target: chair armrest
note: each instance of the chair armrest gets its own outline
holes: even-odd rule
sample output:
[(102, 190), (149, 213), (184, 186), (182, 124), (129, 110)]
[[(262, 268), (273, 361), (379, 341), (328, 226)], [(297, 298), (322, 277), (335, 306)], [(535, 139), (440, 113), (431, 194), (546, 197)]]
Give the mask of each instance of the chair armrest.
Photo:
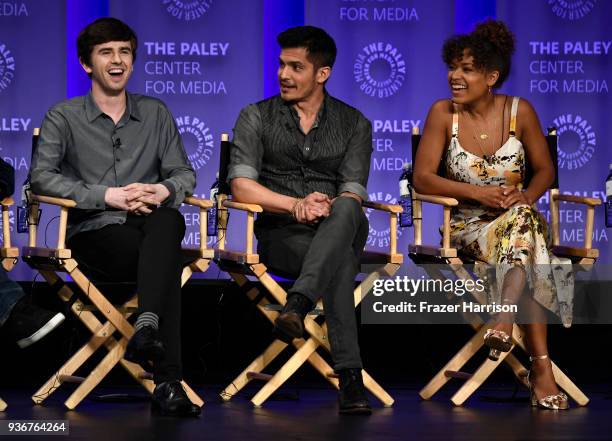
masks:
[(185, 204), (197, 207), (204, 209), (209, 209), (213, 207), (214, 205), (213, 201), (205, 199), (203, 199), (191, 196), (189, 196), (184, 199)]
[(458, 205), (460, 203), (454, 198), (446, 197), (434, 195), (426, 195), (413, 192), (414, 198), (416, 200), (430, 203), (444, 206), (445, 207), (453, 207)]
[[(454, 198), (432, 195), (425, 195), (413, 192), (414, 246), (420, 249), (435, 249), (437, 254), (452, 257), (452, 255), (456, 256), (456, 249), (450, 247), (450, 230), (451, 208), (456, 206), (460, 203)], [(422, 247), (422, 202), (432, 203), (443, 207), (443, 230), (442, 247)]]
[(32, 194), (31, 192), (30, 197), (31, 200), (43, 203), (59, 206), (65, 208), (73, 208), (77, 205), (75, 201), (68, 199), (59, 198), (47, 196)]
[(233, 201), (225, 200), (222, 205), (227, 208), (235, 209), (252, 213), (258, 213), (263, 212), (263, 208), (259, 205), (255, 204), (242, 203)]
[(398, 219), (397, 215), (403, 212), (402, 206), (395, 204), (396, 205), (380, 203), (369, 201), (364, 201), (362, 204), (363, 207), (385, 212), (389, 214), (390, 237), (389, 248), (389, 255), (390, 261), (403, 261), (403, 255), (397, 253), (397, 231)]
[(583, 248), (588, 250), (592, 248), (592, 240), (594, 225), (594, 221), (595, 207), (603, 203), (597, 198), (592, 198), (570, 195), (566, 195), (560, 194), (559, 189), (550, 189), (550, 211), (551, 219), (552, 241), (553, 246), (560, 246), (560, 214), (559, 201), (586, 204), (586, 215), (584, 241)]
[[(68, 209), (77, 207), (76, 201), (73, 200), (41, 195), (30, 193), (29, 197), (30, 201), (37, 202), (38, 204), (33, 204), (30, 211), (29, 240), (28, 247), (36, 247), (38, 217), (39, 215), (38, 203), (43, 203), (58, 206), (60, 207), (60, 216), (58, 230), (58, 238), (57, 249), (61, 250), (65, 249), (65, 244), (68, 215)], [(34, 221), (31, 219), (37, 219)]]
[(402, 213), (403, 211), (402, 207), (399, 205), (386, 204), (368, 201), (364, 201), (362, 205), (367, 208), (370, 208), (375, 210), (382, 211), (390, 213)]
[(0, 263), (7, 272), (11, 270), (16, 264), (19, 253), (17, 248), (11, 245), (9, 207), (13, 205), (14, 201), (12, 197), (6, 197), (0, 201), (0, 203), (2, 214), (2, 235), (3, 241), (2, 248), (0, 248)]
[(595, 198), (584, 197), (571, 195), (557, 194), (553, 194), (553, 198), (558, 201), (562, 201), (583, 204), (592, 207), (598, 206), (602, 204), (602, 200)]

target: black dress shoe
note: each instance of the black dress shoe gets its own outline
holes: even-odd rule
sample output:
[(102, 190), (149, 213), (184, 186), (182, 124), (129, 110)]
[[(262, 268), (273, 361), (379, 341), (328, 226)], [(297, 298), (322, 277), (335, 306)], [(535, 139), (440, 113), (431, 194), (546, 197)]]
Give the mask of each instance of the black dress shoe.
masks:
[(200, 415), (201, 411), (200, 407), (192, 403), (189, 399), (180, 382), (176, 380), (161, 383), (155, 387), (152, 398), (152, 411), (164, 416), (189, 417), (195, 417)]
[(286, 303), (281, 312), (274, 322), (275, 326), (274, 332), (276, 337), (288, 343), (289, 343), (295, 338), (301, 338), (304, 334), (304, 318), (313, 308), (313, 303), (310, 299), (303, 295), (298, 293), (294, 293), (289, 296)]
[(338, 372), (340, 387), (338, 399), (339, 403), (339, 413), (349, 415), (371, 415), (371, 408), (368, 399), (366, 395), (361, 372), (361, 369), (343, 369)]
[(149, 361), (154, 362), (159, 362), (164, 358), (165, 352), (165, 348), (163, 344), (159, 339), (158, 330), (150, 326), (144, 326), (135, 332), (127, 345), (124, 357), (128, 361), (140, 364), (145, 364)]

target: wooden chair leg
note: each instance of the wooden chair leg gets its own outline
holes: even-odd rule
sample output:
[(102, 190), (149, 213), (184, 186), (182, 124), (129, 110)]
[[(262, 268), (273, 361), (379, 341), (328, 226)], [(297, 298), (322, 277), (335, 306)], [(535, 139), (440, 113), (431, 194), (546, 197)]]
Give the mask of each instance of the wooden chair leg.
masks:
[(366, 371), (362, 369), (362, 374), (365, 388), (370, 391), (373, 395), (381, 401), (385, 407), (390, 407), (394, 404), (394, 399), (369, 375)]
[(382, 277), (392, 277), (398, 270), (400, 266), (399, 264), (389, 264), (384, 265), (369, 273), (362, 282), (358, 285), (354, 291), (355, 306), (359, 305), (363, 298), (370, 293), (376, 280), (380, 279)]
[[(329, 365), (325, 359), (318, 354), (316, 350), (308, 357), (307, 361), (311, 364), (315, 370), (317, 370), (335, 389), (339, 389), (339, 384), (338, 380), (335, 375), (333, 368)], [(293, 343), (298, 351), (306, 342), (305, 340), (301, 339), (296, 339)]]
[(67, 408), (73, 410), (102, 380), (121, 359), (125, 350), (127, 343), (127, 339), (122, 338), (118, 343), (104, 358), (89, 375), (70, 396), (66, 401), (65, 404)]
[(109, 322), (105, 326), (101, 326), (91, 339), (85, 344), (62, 366), (33, 394), (32, 399), (36, 404), (40, 404), (62, 385), (62, 378), (65, 376), (72, 376), (77, 369), (81, 366), (94, 354), (96, 350), (104, 344), (112, 333), (108, 333), (109, 329), (115, 329)]
[[(116, 329), (109, 321), (103, 325), (91, 311), (82, 311), (83, 306), (82, 302), (78, 301), (72, 305), (72, 311), (94, 335), (86, 345), (74, 356), (53, 376), (39, 390), (32, 398), (36, 403), (40, 403), (52, 393), (57, 387), (57, 379), (62, 375), (72, 375), (103, 343), (110, 352), (115, 351), (118, 343), (112, 336)], [(153, 393), (154, 383), (145, 377), (145, 371), (139, 366), (123, 359), (124, 348), (120, 357), (120, 363), (136, 381), (140, 383), (149, 393)], [(195, 393), (187, 383), (181, 382), (188, 396), (193, 403), (201, 407), (205, 402)], [(52, 271), (41, 271), (46, 280), (51, 284), (56, 283), (58, 276)], [(71, 297), (72, 291), (68, 286), (64, 285), (58, 294), (66, 301)], [(105, 372), (104, 359), (93, 371)], [(81, 397), (76, 396), (72, 402), (76, 406), (91, 390)], [(93, 386), (97, 385), (110, 370), (110, 368)], [(91, 290), (93, 286), (88, 280), (87, 288)], [(130, 313), (123, 318), (128, 319)], [(86, 386), (82, 386), (82, 390), (86, 390)], [(186, 273), (191, 275), (191, 270)], [(116, 363), (109, 366), (112, 368)]]
[(134, 329), (120, 312), (106, 298), (98, 289), (95, 285), (91, 283), (87, 277), (76, 267), (76, 262), (69, 258), (65, 266), (67, 271), (79, 287), (87, 296), (96, 307), (113, 326), (125, 337), (129, 339), (134, 334)]
[[(566, 391), (566, 392), (571, 398), (575, 400), (578, 405), (583, 406), (588, 405), (589, 399), (555, 363), (551, 359), (553, 373), (555, 380), (559, 387)], [(513, 339), (516, 345), (519, 346), (527, 355), (529, 353), (524, 342), (524, 333), (516, 324), (513, 329)]]
[(290, 376), (294, 374), (299, 367), (305, 362), (316, 349), (318, 345), (314, 339), (310, 338), (296, 352), (277, 372), (259, 391), (252, 399), (251, 402), (256, 406), (261, 406), (263, 402), (267, 400), (273, 392), (277, 390)]
[(219, 394), (224, 401), (228, 401), (242, 389), (250, 380), (247, 375), (251, 372), (259, 373), (287, 347), (287, 344), (278, 339), (273, 341), (263, 353), (256, 358)]
[(483, 325), (470, 339), (449, 361), (429, 382), (419, 393), (422, 399), (427, 400), (431, 398), (436, 393), (452, 378), (447, 375), (447, 372), (455, 371), (459, 371), (484, 344), (483, 340), (486, 329)]
[(589, 403), (589, 399), (567, 375), (561, 371), (555, 363), (551, 361), (552, 365), (553, 373), (555, 380), (559, 387), (565, 391), (579, 406), (585, 406)]
[[(258, 407), (276, 390), (307, 360), (329, 382), (338, 389), (338, 380), (332, 376), (333, 370), (323, 358), (315, 352), (319, 344), (329, 352), (331, 351), (327, 337), (327, 328), (325, 322), (322, 327), (316, 323), (313, 318), (307, 317), (304, 323), (306, 330), (311, 337), (306, 343), (302, 339), (294, 340), (293, 344), (297, 348), (297, 352), (292, 357), (268, 382), (256, 395), (251, 401)], [(385, 275), (392, 276), (400, 266), (396, 264), (387, 264), (371, 274), (355, 289), (354, 294), (356, 307), (361, 301), (362, 297), (370, 291), (375, 280)], [(221, 393), (222, 399), (227, 400), (244, 387), (248, 381), (247, 372), (261, 372), (265, 366), (256, 360), (248, 367), (225, 389)], [(395, 400), (364, 370), (364, 386), (387, 406), (391, 406)], [(284, 304), (286, 297), (285, 291), (266, 273), (262, 273), (257, 277), (278, 303)], [(296, 355), (302, 351), (305, 345), (310, 343), (314, 339), (316, 343), (310, 355), (298, 363), (302, 357)], [(244, 275), (237, 273), (229, 273), (239, 286), (244, 287), (248, 280)], [(267, 310), (261, 305), (262, 299), (258, 305), (260, 310), (272, 323), (278, 314)], [(254, 287), (248, 295), (253, 300), (260, 293)], [(286, 373), (293, 369), (287, 378), (279, 375), (286, 366)], [(283, 350), (285, 346), (278, 351), (275, 356)], [(257, 274), (257, 268), (252, 271)], [(365, 294), (362, 294), (362, 289), (365, 289)], [(273, 380), (277, 385), (271, 384)]]
[(497, 361), (493, 361), (487, 358), (474, 373), (470, 378), (466, 380), (463, 386), (452, 396), (451, 400), (455, 406), (461, 406), (483, 383), (499, 365), (507, 356), (510, 352), (502, 352), (500, 357)]
[(7, 405), (5, 401), (0, 398), (0, 411), (5, 411), (7, 407)]
[(204, 404), (204, 402), (197, 394), (185, 381), (181, 381), (181, 385), (182, 385), (188, 397), (193, 404), (199, 406), (197, 407), (202, 407)]

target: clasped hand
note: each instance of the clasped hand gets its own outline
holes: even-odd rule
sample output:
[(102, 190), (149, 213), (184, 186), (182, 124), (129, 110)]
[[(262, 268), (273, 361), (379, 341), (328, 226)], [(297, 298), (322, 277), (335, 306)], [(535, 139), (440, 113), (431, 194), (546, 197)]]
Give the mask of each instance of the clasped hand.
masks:
[(513, 186), (503, 186), (499, 187), (493, 186), (486, 186), (484, 187), (480, 187), (478, 192), (477, 199), (479, 202), (488, 207), (508, 209), (516, 205), (521, 205), (523, 204), (530, 205), (530, 203), (523, 191)]
[(297, 202), (293, 210), (293, 214), (297, 221), (301, 223), (312, 224), (319, 222), (323, 218), (329, 216), (332, 202), (327, 195), (318, 192), (314, 192)]
[(167, 188), (161, 184), (153, 184), (133, 183), (123, 187), (110, 187), (106, 190), (105, 197), (105, 203), (109, 206), (141, 215), (147, 215), (151, 213), (153, 209), (159, 206), (170, 194)]

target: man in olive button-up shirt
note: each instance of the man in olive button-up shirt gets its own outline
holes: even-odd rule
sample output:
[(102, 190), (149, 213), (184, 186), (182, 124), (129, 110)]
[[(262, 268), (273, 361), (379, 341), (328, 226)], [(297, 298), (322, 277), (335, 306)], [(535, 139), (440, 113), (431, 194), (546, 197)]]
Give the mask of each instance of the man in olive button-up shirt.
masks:
[(339, 376), (340, 390), (339, 397), (340, 413), (367, 414), (371, 411), (363, 385), (353, 291), (360, 258), (368, 236), (368, 222), (360, 205), (367, 197), (366, 188), (372, 150), (371, 124), (358, 110), (330, 96), (325, 89), (336, 55), (336, 47), (332, 38), (322, 29), (304, 26), (290, 29), (280, 34), (278, 39), (281, 49), (278, 76), (281, 94), (244, 108), (235, 125), (228, 176), (234, 198), (239, 201), (260, 204), (265, 211), (258, 216), (255, 229), (258, 241), (258, 252), (263, 263), (274, 272), (295, 277), (296, 281), (288, 293), (287, 303), (275, 322), (277, 334), (287, 341), (302, 337), (304, 330), (304, 317), (322, 296), (335, 370)]

